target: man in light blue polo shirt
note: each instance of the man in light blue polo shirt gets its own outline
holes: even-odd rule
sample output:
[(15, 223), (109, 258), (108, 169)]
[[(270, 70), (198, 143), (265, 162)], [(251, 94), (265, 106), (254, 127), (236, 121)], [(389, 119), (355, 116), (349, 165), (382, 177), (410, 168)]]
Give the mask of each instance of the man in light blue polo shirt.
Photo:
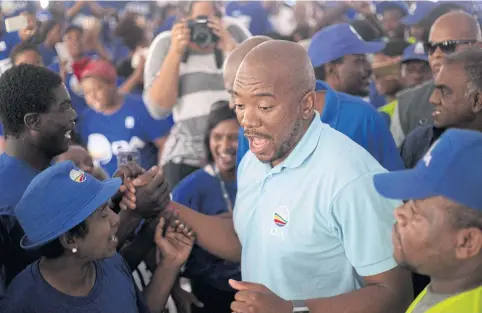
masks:
[(386, 172), (368, 152), (344, 135), (321, 122), (319, 114), (314, 109), (316, 95), (313, 68), (306, 52), (299, 44), (275, 40), (262, 43), (247, 54), (238, 70), (232, 94), (238, 118), (249, 140), (250, 150), (243, 159), (238, 170), (238, 191), (234, 213), (234, 222), (225, 217), (208, 217), (175, 203), (171, 205), (178, 210), (181, 218), (197, 233), (199, 246), (225, 259), (241, 261), (243, 282), (230, 281), (231, 286), (239, 291), (231, 307), (233, 312), (287, 313), (292, 311), (294, 305), (309, 308), (312, 312), (349, 312), (372, 313), (401, 312), (407, 308), (412, 299), (410, 273), (396, 266), (392, 257), (393, 249), (390, 238), (393, 221), (393, 210), (400, 202), (384, 198), (375, 191), (371, 182), (374, 174)]
[[(317, 96), (315, 106), (315, 110), (320, 113), (321, 121), (344, 134), (367, 150), (383, 167), (390, 171), (404, 168), (400, 155), (392, 136), (384, 120), (374, 108), (359, 97), (353, 96), (333, 90), (328, 84), (318, 79), (316, 85)], [(231, 92), (235, 74), (242, 60), (251, 49), (265, 41), (270, 39), (267, 37), (262, 37), (258, 36), (249, 39), (238, 46), (226, 60), (224, 77), (227, 90)], [(237, 164), (239, 165), (243, 157), (249, 149), (249, 144), (247, 139), (244, 135), (244, 131), (241, 127), (238, 136), (238, 141)], [(373, 49), (371, 44), (357, 38), (353, 45), (357, 45), (359, 50), (367, 51)], [(332, 51), (334, 54), (339, 52)], [(318, 41), (314, 44), (320, 44)]]

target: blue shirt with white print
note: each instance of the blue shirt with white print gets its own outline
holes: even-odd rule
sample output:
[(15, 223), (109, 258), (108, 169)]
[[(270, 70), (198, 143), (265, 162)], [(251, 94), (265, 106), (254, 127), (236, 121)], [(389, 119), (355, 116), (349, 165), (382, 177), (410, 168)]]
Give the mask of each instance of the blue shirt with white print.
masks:
[(174, 122), (172, 117), (160, 120), (155, 120), (150, 116), (140, 95), (125, 95), (124, 102), (121, 108), (115, 112), (109, 115), (91, 110), (86, 110), (83, 115), (77, 126), (77, 133), (79, 134), (81, 141), (87, 148), (93, 158), (95, 163), (101, 166), (111, 176), (117, 168), (117, 156), (119, 151), (132, 150), (138, 150), (140, 153), (140, 163), (143, 168), (149, 168), (157, 164), (157, 156), (158, 150), (154, 143), (154, 141), (167, 135)]

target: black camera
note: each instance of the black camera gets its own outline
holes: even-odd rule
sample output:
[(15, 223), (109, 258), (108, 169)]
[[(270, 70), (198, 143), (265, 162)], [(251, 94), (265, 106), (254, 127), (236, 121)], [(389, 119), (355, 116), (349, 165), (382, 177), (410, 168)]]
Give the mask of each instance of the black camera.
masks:
[(201, 48), (205, 48), (212, 44), (217, 42), (220, 39), (215, 35), (212, 30), (208, 25), (208, 16), (199, 16), (193, 20), (189, 20), (188, 26), (191, 32), (191, 36), (190, 41), (195, 44)]

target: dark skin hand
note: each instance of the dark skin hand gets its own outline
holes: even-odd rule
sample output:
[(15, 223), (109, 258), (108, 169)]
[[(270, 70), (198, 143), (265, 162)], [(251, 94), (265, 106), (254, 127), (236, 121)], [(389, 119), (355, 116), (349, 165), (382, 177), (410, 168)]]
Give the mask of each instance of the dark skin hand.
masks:
[(133, 180), (128, 180), (126, 184), (126, 190), (124, 194), (124, 206), (120, 209), (127, 210), (134, 210), (135, 213), (145, 218), (149, 218), (155, 216), (166, 208), (170, 201), (170, 190), (168, 185), (164, 178), (163, 174), (156, 165), (149, 170)]

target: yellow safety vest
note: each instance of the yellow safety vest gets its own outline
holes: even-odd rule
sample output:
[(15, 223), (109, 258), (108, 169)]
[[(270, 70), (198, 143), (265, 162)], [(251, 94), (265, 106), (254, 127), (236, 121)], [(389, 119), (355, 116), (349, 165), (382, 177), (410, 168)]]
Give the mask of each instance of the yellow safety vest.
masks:
[[(482, 285), (480, 287), (464, 292), (448, 298), (436, 304), (425, 312), (424, 313), (482, 313)], [(414, 301), (405, 313), (412, 313), (417, 305), (423, 298), (427, 292), (427, 286)]]
[(378, 109), (379, 112), (383, 112), (389, 115), (390, 119), (391, 119), (393, 115), (398, 104), (398, 100), (395, 99), (389, 103), (379, 108)]

